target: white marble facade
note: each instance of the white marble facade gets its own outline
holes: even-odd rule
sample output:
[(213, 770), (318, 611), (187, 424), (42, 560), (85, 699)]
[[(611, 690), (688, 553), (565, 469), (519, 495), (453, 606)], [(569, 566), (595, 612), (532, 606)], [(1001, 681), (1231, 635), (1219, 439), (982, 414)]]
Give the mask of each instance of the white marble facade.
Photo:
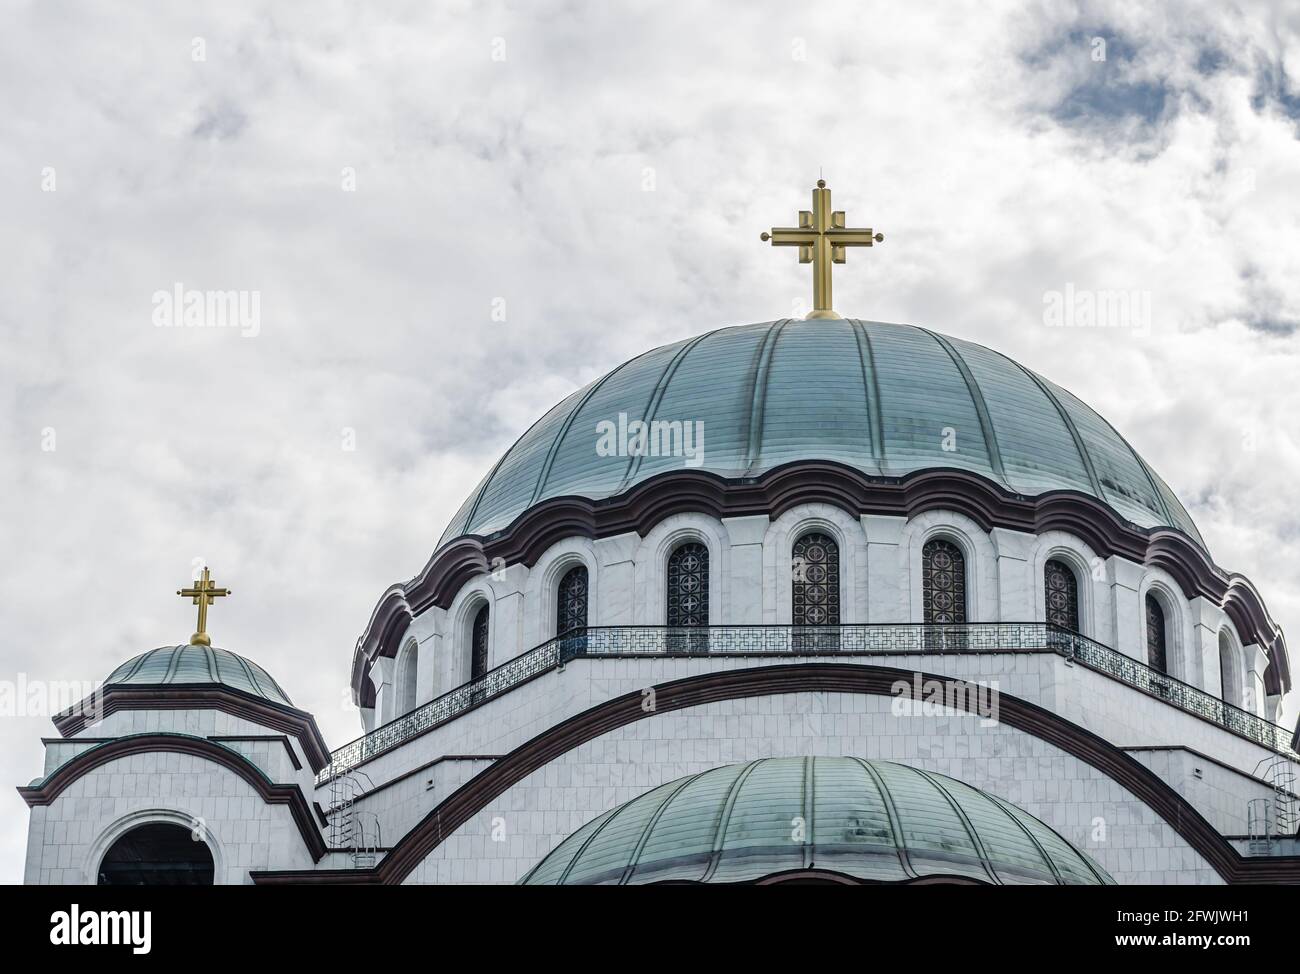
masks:
[[(789, 624), (791, 546), (809, 530), (830, 534), (839, 545), (843, 623), (921, 622), (921, 557), (926, 541), (941, 537), (959, 545), (967, 560), (969, 622), (1044, 621), (1043, 571), (1048, 558), (1066, 561), (1078, 576), (1081, 631), (1137, 660), (1146, 660), (1143, 598), (1154, 592), (1166, 609), (1171, 674), (1218, 697), (1226, 672), (1231, 702), (1272, 720), (1280, 702), (1261, 693), (1266, 655), (1243, 640), (1221, 608), (1184, 594), (1169, 573), (1115, 557), (1100, 558), (1080, 539), (1059, 530), (1037, 536), (999, 528), (987, 532), (962, 514), (936, 509), (915, 517), (855, 516), (829, 504), (806, 504), (772, 518), (676, 514), (642, 535), (564, 539), (550, 546), (531, 567), (514, 563), (469, 580), (446, 608), (432, 608), (413, 619), (394, 658), (379, 660), (371, 672), (377, 704), (363, 715), (367, 730), (386, 723), (469, 680), (471, 620), (485, 601), (491, 608), (489, 667), (508, 661), (555, 635), (558, 580), (575, 564), (587, 567), (591, 625), (656, 625), (665, 622), (665, 565), (674, 547), (689, 540), (708, 546), (711, 624)], [(610, 807), (684, 774), (759, 757), (840, 754), (899, 761), (958, 777), (1035, 814), (1092, 855), (1121, 882), (1217, 883), (1221, 877), (1161, 816), (1102, 772), (1028, 733), (965, 715), (897, 716), (888, 697), (845, 693), (787, 692), (647, 716), (564, 753), (490, 802), (427, 857), (406, 882), (513, 882), (575, 829)], [(174, 821), (195, 829), (212, 850), (218, 882), (249, 883), (251, 872), (335, 868), (350, 861), (337, 851), (315, 858), (285, 804), (269, 804), (237, 774), (195, 755), (145, 753), (102, 764), (79, 778), (50, 803), (32, 808), (26, 879), (30, 883), (92, 882), (98, 859), (120, 833), (142, 821)], [(1053, 654), (982, 653), (953, 656), (876, 656), (861, 662), (987, 682), (1099, 735), (1155, 772), (1227, 837), (1244, 834), (1246, 802), (1270, 794), (1255, 770), (1272, 752), (1222, 728)], [(367, 790), (356, 805), (380, 822), (385, 848), (394, 844), (454, 790), (536, 735), (619, 695), (707, 671), (809, 661), (808, 658), (575, 660), (365, 762)], [(244, 739), (230, 744), (274, 784), (298, 787), (308, 805), (329, 806), (331, 790), (317, 787), (302, 747), (283, 733), (217, 710), (118, 711), (66, 742), (50, 742), (47, 775), (73, 755), (76, 742), (155, 732)]]

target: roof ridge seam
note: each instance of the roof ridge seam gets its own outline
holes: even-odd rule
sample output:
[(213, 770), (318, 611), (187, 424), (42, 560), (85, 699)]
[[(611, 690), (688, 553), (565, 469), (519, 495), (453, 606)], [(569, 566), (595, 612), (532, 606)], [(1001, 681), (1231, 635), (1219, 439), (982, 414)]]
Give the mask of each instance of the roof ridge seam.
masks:
[(1177, 528), (1163, 496), (1152, 474), (1145, 461), (1111, 422), (1106, 417), (1096, 410), (1091, 410), (1122, 444), (1134, 459), (1142, 471), (1152, 491), (1159, 509), (1156, 513), (1163, 512), (1166, 525)]
[(754, 759), (742, 770), (730, 787), (716, 823), (711, 848), (710, 862), (698, 882), (706, 883), (716, 870), (720, 860), (723, 840), (730, 820), (731, 813), (738, 798), (741, 787), (763, 759)]
[(1098, 499), (1107, 502), (1107, 497), (1092, 459), (1080, 432), (1063, 404), (1051, 389), (1047, 381), (1012, 358), (997, 352), (1003, 358), (1017, 367), (1031, 379), (1057, 411), (1074, 442), (1078, 453)]
[(791, 319), (785, 318), (771, 323), (762, 343), (759, 360), (756, 365), (750, 392), (750, 409), (747, 450), (745, 469), (746, 475), (752, 474), (760, 456), (766, 405), (767, 386), (776, 346), (783, 331)]
[(913, 770), (928, 780), (937, 789), (959, 817), (967, 831), (985, 870), (993, 882), (1002, 885), (1002, 880), (994, 865), (991, 857), (980, 836), (964, 810), (944, 785), (936, 776), (921, 768), (913, 767)]
[(1043, 857), (1049, 868), (1058, 881), (1058, 885), (1065, 885), (1064, 880), (1056, 864), (1046, 849), (1038, 839), (1019, 817), (1010, 809), (1009, 804), (981, 790), (982, 795), (983, 793), (998, 806), (1025, 834)]
[(946, 350), (963, 379), (975, 410), (989, 458), (990, 466), (1008, 489), (1014, 490), (1006, 474), (992, 421), (983, 394), (968, 365), (948, 339), (944, 336), (925, 328), (917, 326)]
[(619, 885), (626, 885), (636, 871), (641, 856), (652, 831), (673, 799), (689, 784), (708, 772), (706, 771), (687, 776), (681, 780), (677, 787), (671, 790), (655, 811), (639, 837), (631, 855), (629, 862), (625, 867), (624, 872)]
[(528, 506), (535, 505), (543, 493), (556, 456), (565, 437), (575, 421), (578, 414), (595, 393), (603, 386), (605, 382), (648, 353), (648, 351), (622, 363), (589, 385), (587, 391), (569, 413), (557, 434), (553, 439), (544, 462)]
[[(648, 429), (653, 415), (661, 402), (667, 386), (686, 357), (696, 346), (706, 338), (716, 333), (716, 330), (701, 334), (686, 342), (664, 369), (655, 385), (647, 404), (643, 421)], [(631, 483), (640, 465), (642, 458), (641, 451), (629, 458), (628, 466), (622, 479), (613, 493), (619, 493)]]
[(857, 318), (848, 320), (854, 326), (863, 378), (864, 392), (870, 413), (869, 420), (869, 428), (871, 432), (873, 457), (877, 464), (880, 475), (884, 476), (886, 463), (883, 424), (883, 412), (871, 338), (864, 322)]
[(880, 774), (871, 761), (856, 756), (852, 758), (861, 765), (877, 789), (886, 812), (899, 863), (904, 872), (914, 878), (920, 877), (911, 864), (905, 837), (902, 829), (901, 818), (891, 795)]

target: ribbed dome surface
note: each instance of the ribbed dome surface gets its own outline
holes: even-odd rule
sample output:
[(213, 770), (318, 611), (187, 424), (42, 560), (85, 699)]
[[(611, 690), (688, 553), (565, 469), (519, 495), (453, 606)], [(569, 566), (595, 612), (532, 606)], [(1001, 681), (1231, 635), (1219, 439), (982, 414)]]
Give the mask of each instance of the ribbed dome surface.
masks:
[(943, 875), (1002, 885), (1100, 885), (1114, 882), (1103, 869), (1045, 824), (1010, 804), (952, 778), (891, 762), (842, 757), (771, 758), (721, 767), (665, 784), (594, 819), (565, 840), (521, 881), (527, 885), (638, 884), (665, 882), (733, 883), (751, 881), (786, 872), (815, 869), (872, 881), (889, 883)]
[(133, 658), (116, 668), (105, 681), (105, 685), (173, 686), (222, 685), (253, 694), (273, 702), (291, 706), (291, 701), (270, 675), (256, 663), (223, 649), (188, 644), (156, 648)]
[(703, 422), (703, 469), (728, 477), (750, 477), (802, 458), (839, 461), (872, 476), (897, 478), (925, 468), (959, 468), (979, 473), (1013, 493), (1031, 496), (1062, 488), (1092, 495), (1141, 528), (1165, 526), (1183, 531), (1204, 546), (1193, 521), (1168, 487), (1101, 416), (1068, 392), (990, 349), (913, 326), (846, 319), (774, 322), (724, 328), (644, 353), (565, 399), (546, 414), (514, 444), (460, 509), (444, 534), (442, 543), (464, 534), (488, 535), (506, 528), (521, 512), (548, 498), (575, 494), (595, 500), (619, 494), (647, 478), (684, 467), (683, 456), (601, 456), (597, 449), (597, 423), (635, 420)]

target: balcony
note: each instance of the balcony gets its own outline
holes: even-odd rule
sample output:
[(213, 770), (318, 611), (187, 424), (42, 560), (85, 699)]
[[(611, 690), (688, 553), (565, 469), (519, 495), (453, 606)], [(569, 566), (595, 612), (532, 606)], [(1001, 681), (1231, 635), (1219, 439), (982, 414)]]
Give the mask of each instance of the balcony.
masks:
[(1291, 733), (1282, 727), (1246, 711), (1075, 632), (1045, 623), (971, 623), (962, 625), (878, 624), (815, 627), (770, 625), (675, 628), (660, 626), (593, 627), (566, 632), (485, 673), (481, 678), (461, 686), (333, 751), (330, 764), (317, 777), (318, 786), (358, 765), (574, 659), (725, 656), (940, 655), (1017, 652), (1058, 654), (1292, 759), (1300, 758), (1290, 747)]

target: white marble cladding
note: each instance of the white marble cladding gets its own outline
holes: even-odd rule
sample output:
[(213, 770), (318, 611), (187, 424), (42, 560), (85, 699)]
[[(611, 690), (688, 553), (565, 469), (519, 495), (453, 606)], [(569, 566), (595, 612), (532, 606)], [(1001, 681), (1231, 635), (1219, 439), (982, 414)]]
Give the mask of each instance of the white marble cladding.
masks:
[[(216, 883), (248, 884), (250, 870), (313, 868), (312, 859), (287, 804), (266, 804), (254, 788), (230, 770), (203, 757), (171, 752), (150, 752), (112, 759), (75, 780), (48, 805), (31, 807), (25, 877), (27, 884), (95, 884), (97, 865), (114, 841), (131, 828), (152, 822), (175, 822), (196, 833), (213, 853)], [(184, 734), (213, 740), (245, 757), (273, 783), (297, 785), (309, 806), (314, 792), (314, 775), (298, 742), (278, 731), (222, 711), (210, 710), (115, 710), (71, 739), (46, 741), (46, 776), (73, 756), (101, 741), (148, 733)], [(294, 748), (296, 764), (287, 747)]]
[(181, 753), (151, 752), (117, 758), (79, 777), (48, 805), (31, 808), (25, 878), (27, 884), (96, 884), (98, 864), (115, 840), (134, 827), (153, 822), (173, 822), (199, 836), (212, 850), (217, 884), (250, 884), (249, 870), (312, 869), (313, 863), (287, 804), (266, 804), (254, 788), (235, 773), (204, 758)]
[[(315, 777), (301, 744), (296, 738), (247, 719), (214, 709), (194, 710), (138, 710), (116, 710), (96, 723), (88, 725), (72, 739), (110, 739), (146, 733), (173, 733), (213, 739), (249, 757), (273, 782), (298, 784), (309, 797), (315, 788)], [(259, 746), (231, 740), (239, 737), (286, 738), (299, 767), (295, 766), (283, 742), (261, 742)], [(46, 773), (50, 771), (51, 758), (47, 744)]]
[(518, 782), (458, 829), (419, 865), (407, 883), (506, 883), (516, 881), (560, 842), (593, 817), (662, 783), (725, 764), (772, 756), (847, 755), (896, 761), (947, 774), (1006, 799), (1044, 821), (1093, 856), (1121, 883), (1214, 884), (1221, 880), (1203, 858), (1135, 796), (1088, 765), (1037, 738), (1002, 725), (980, 727), (978, 719), (966, 716), (895, 716), (888, 697), (840, 693), (799, 693), (719, 702), (663, 714), (653, 714), (575, 748)]
[[(999, 691), (1037, 704), (1123, 748), (1179, 747), (1194, 750), (1236, 770), (1238, 777), (1249, 776), (1260, 763), (1277, 757), (1269, 750), (1097, 672), (1050, 653), (981, 653), (977, 654), (807, 657), (581, 658), (570, 662), (563, 670), (546, 673), (360, 766), (376, 788), (360, 799), (357, 807), (379, 815), (384, 837), (400, 836), (466, 778), (452, 778), (453, 768), (439, 766), (441, 778), (420, 770), (445, 755), (501, 756), (566, 719), (616, 697), (687, 676), (764, 665), (789, 665), (811, 662), (860, 663), (956, 677), (993, 686)], [(1218, 811), (1219, 805), (1232, 799), (1180, 784), (1176, 777), (1166, 779), (1215, 824), (1245, 815), (1245, 804), (1257, 791), (1243, 786), (1238, 791), (1240, 808)], [(678, 745), (684, 755), (712, 746), (705, 730), (691, 730)], [(765, 755), (760, 740), (755, 742), (755, 757), (789, 753), (776, 741)], [(961, 724), (967, 736), (980, 737), (988, 730), (978, 721)], [(896, 733), (920, 733), (918, 723), (900, 718)], [(1178, 775), (1192, 772), (1166, 762), (1152, 770)], [(317, 801), (328, 806), (329, 788), (317, 790)], [(868, 757), (879, 755), (845, 750), (846, 754)]]
[(396, 660), (379, 659), (370, 673), (376, 688), (376, 708), (362, 712), (367, 730), (468, 681), (470, 672), (470, 625), (483, 603), (491, 605), (489, 666), (497, 666), (555, 636), (557, 587), (564, 572), (576, 565), (586, 565), (589, 579), (589, 619), (592, 626), (649, 625), (665, 623), (665, 566), (671, 550), (685, 541), (700, 541), (710, 550), (710, 623), (715, 624), (787, 624), (791, 622), (790, 569), (792, 545), (809, 530), (829, 533), (839, 543), (842, 619), (846, 623), (922, 622), (921, 558), (924, 542), (940, 536), (957, 544), (966, 555), (969, 622), (1045, 621), (1044, 566), (1052, 558), (1066, 562), (1078, 577), (1082, 633), (1145, 663), (1145, 597), (1150, 592), (1163, 603), (1168, 619), (1169, 673), (1216, 696), (1221, 694), (1220, 640), (1230, 658), (1230, 702), (1273, 720), (1279, 701), (1266, 699), (1261, 690), (1266, 657), (1257, 645), (1243, 645), (1226, 613), (1203, 598), (1187, 600), (1169, 573), (1115, 557), (1100, 558), (1081, 539), (1059, 530), (1036, 535), (997, 528), (987, 533), (965, 515), (934, 509), (912, 518), (851, 515), (832, 505), (806, 503), (773, 520), (765, 515), (717, 519), (703, 514), (680, 514), (664, 519), (643, 537), (633, 533), (595, 540), (573, 537), (553, 544), (531, 568), (511, 564), (470, 580), (447, 609), (430, 608), (410, 623)]

